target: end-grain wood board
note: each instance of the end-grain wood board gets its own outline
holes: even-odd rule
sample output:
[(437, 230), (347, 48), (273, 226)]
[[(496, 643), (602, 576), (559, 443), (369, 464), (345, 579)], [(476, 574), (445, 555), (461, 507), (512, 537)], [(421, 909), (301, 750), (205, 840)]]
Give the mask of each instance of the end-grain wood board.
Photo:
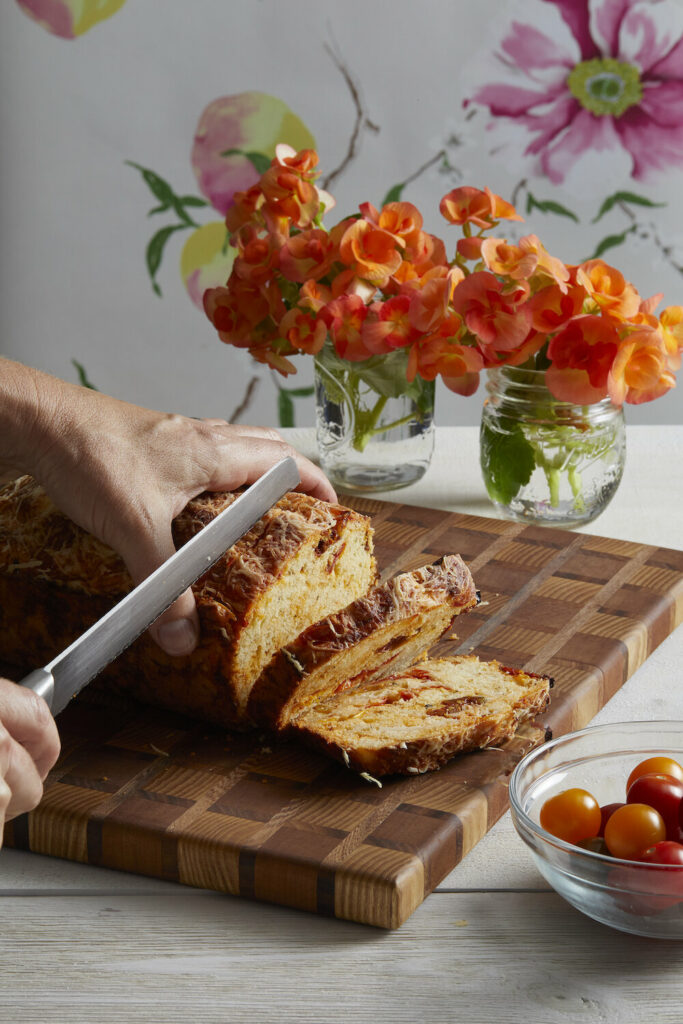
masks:
[(352, 497), (344, 502), (373, 517), (377, 558), (384, 577), (422, 565), (445, 553), (459, 552), (468, 563), (483, 597), (478, 609), (455, 620), (456, 639), (442, 640), (431, 653), (438, 655), (469, 652), (555, 677), (549, 709), (502, 748), (460, 756), (440, 771), (414, 777), (385, 779), (381, 789), (316, 753), (260, 735), (230, 735), (158, 710), (123, 702), (102, 708), (84, 694), (59, 717), (64, 753), (47, 781), (41, 806), (6, 826), (5, 840), (10, 846), (262, 900), (387, 928), (397, 928), (506, 810), (508, 777), (522, 755), (546, 737), (583, 727), (683, 618), (683, 552), (487, 518)]

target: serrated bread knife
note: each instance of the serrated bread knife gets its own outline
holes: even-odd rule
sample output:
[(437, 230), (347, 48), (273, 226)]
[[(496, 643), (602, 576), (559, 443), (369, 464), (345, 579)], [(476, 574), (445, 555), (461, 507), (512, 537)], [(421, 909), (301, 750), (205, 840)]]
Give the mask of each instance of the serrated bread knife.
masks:
[(45, 666), (30, 673), (19, 683), (45, 698), (53, 714), (58, 714), (81, 689), (135, 640), (193, 583), (202, 575), (282, 497), (299, 484), (300, 478), (295, 459), (286, 457), (271, 468), (164, 563), (60, 654)]

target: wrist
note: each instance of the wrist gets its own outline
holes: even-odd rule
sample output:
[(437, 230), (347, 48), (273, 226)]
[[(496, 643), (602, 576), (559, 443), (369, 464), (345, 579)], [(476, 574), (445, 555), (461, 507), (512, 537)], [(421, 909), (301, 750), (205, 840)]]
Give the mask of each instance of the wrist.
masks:
[(68, 385), (39, 371), (0, 357), (0, 472), (13, 475), (28, 473), (34, 475), (41, 456), (51, 444), (50, 434), (58, 425), (58, 407), (57, 392)]

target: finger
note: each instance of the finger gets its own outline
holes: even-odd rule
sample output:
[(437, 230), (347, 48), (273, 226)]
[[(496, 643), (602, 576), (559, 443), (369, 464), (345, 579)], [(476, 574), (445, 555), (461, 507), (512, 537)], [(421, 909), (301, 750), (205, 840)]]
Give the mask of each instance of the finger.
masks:
[[(193, 592), (189, 588), (150, 626), (149, 633), (158, 645), (167, 653), (173, 656), (187, 655), (195, 648), (199, 633), (199, 622)], [(165, 523), (156, 533), (149, 535), (133, 530), (119, 549), (135, 586), (140, 583), (176, 552), (169, 523)]]
[(10, 792), (9, 801), (5, 810), (5, 818), (8, 820), (37, 806), (42, 797), (43, 791), (42, 781), (35, 763), (28, 751), (19, 743), (10, 736), (9, 732), (0, 725), (0, 746), (3, 750), (4, 771), (1, 773)]
[(249, 437), (241, 439), (240, 444), (229, 443), (224, 446), (219, 446), (217, 463), (207, 488), (211, 490), (232, 489), (255, 481), (277, 462), (289, 455), (295, 459), (300, 477), (300, 483), (296, 489), (310, 494), (314, 497), (326, 501), (335, 502), (337, 498), (334, 490), (320, 468), (284, 442), (271, 440), (266, 438)]
[(5, 679), (0, 679), (0, 721), (10, 737), (24, 748), (36, 767), (40, 779), (44, 779), (57, 760), (60, 750), (60, 742), (56, 724), (45, 701), (35, 693)]

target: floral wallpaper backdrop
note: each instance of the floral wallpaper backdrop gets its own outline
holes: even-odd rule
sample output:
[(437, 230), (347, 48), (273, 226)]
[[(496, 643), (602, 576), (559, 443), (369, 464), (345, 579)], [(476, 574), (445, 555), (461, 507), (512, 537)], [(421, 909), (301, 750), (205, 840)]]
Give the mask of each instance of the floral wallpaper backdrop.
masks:
[[(351, 214), (365, 201), (405, 198), (423, 210), (426, 230), (440, 230), (438, 203), (442, 193), (460, 184), (486, 185), (515, 204), (526, 222), (507, 227), (510, 241), (533, 230), (566, 262), (598, 256), (615, 263), (645, 296), (662, 292), (664, 305), (683, 302), (683, 0), (436, 0), (423, 0), (418, 14), (412, 0), (393, 0), (390, 8), (381, 0), (259, 0), (165, 0), (162, 10), (150, 0), (16, 0), (0, 7), (0, 128), (3, 140), (3, 173), (0, 182), (0, 352), (149, 406), (270, 424), (313, 424), (310, 360), (285, 381), (220, 341), (200, 309), (203, 291), (227, 280), (233, 259), (223, 222), (235, 195), (256, 181), (280, 142), (317, 149), (324, 172), (320, 184), (334, 193), (339, 211)], [(437, 423), (478, 423), (483, 393), (465, 398), (442, 390), (437, 397)], [(675, 390), (655, 403), (627, 409), (628, 422), (683, 422), (683, 400)]]

